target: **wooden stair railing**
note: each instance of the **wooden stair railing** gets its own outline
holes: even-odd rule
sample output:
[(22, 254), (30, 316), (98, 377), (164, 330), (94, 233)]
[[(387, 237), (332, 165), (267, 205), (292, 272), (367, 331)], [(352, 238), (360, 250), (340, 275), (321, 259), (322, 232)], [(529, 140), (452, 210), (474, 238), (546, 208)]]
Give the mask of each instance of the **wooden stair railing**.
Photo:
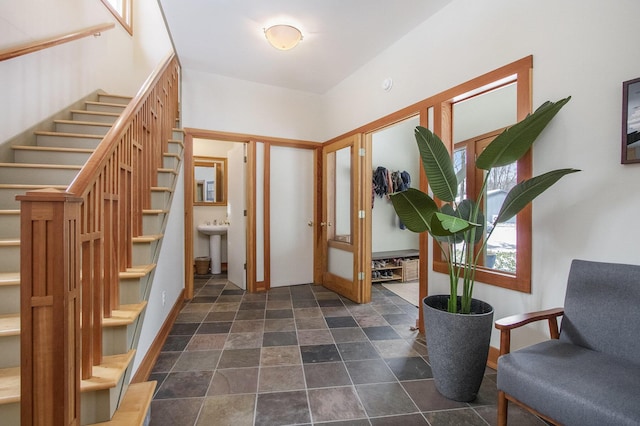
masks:
[(8, 60), (13, 58), (42, 50), (89, 36), (97, 36), (103, 31), (109, 30), (115, 27), (114, 22), (108, 22), (72, 32), (27, 43), (17, 46), (0, 50), (0, 61)]
[(119, 273), (132, 265), (132, 238), (142, 234), (142, 210), (151, 206), (151, 187), (156, 185), (156, 170), (162, 166), (162, 157), (168, 146), (178, 113), (179, 68), (175, 55), (171, 54), (149, 78), (136, 96), (129, 104), (66, 191), (52, 190), (33, 191), (17, 197), (21, 204), (21, 255), (21, 424), (80, 425), (80, 379), (90, 379), (93, 366), (100, 364), (102, 353), (102, 317), (108, 318), (119, 305), (118, 285)]

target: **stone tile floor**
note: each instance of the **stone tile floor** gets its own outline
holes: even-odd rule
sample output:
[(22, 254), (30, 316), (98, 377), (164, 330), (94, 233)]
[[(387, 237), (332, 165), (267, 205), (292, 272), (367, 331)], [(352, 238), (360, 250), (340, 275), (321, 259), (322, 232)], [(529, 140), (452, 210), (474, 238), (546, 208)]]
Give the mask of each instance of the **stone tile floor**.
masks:
[[(234, 425), (380, 425), (496, 425), (496, 396), (495, 371), (488, 369), (477, 400), (471, 403), (460, 403), (443, 398), (434, 387), (424, 337), (413, 328), (418, 313), (416, 308), (380, 285), (373, 285), (371, 304), (358, 305), (320, 286), (302, 285), (270, 289), (268, 293), (248, 294), (227, 281), (225, 277), (216, 276), (195, 279), (195, 297), (183, 307), (162, 350), (149, 380), (157, 380), (158, 384), (151, 407), (151, 425)], [(511, 405), (508, 419), (512, 425), (545, 425), (541, 420)]]

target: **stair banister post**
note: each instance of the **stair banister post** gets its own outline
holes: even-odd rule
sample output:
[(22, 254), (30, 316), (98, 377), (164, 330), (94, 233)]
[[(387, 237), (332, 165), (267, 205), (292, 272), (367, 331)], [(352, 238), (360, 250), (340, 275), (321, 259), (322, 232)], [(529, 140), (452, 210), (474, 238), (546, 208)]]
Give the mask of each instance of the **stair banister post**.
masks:
[(31, 191), (16, 197), (21, 204), (21, 246), (20, 250), (21, 310), (21, 425), (80, 425), (80, 284), (79, 231), (81, 198), (65, 192), (53, 189)]

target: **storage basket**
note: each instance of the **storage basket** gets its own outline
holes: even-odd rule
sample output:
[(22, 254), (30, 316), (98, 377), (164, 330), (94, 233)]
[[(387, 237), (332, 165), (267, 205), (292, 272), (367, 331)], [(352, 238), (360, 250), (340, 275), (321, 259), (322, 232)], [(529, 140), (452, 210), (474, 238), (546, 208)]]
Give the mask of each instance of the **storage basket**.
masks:
[(195, 260), (195, 273), (198, 275), (205, 275), (209, 273), (209, 269), (210, 259), (209, 257), (196, 257)]
[(406, 259), (402, 261), (402, 281), (405, 282), (411, 281), (415, 281), (419, 279), (419, 259)]

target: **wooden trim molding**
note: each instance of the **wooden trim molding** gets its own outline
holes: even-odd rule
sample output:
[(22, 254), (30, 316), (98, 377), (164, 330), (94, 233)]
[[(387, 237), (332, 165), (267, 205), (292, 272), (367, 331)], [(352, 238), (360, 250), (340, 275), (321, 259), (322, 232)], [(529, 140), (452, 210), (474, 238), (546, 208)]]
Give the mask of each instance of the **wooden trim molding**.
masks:
[(162, 348), (184, 304), (185, 298), (184, 291), (184, 288), (177, 298), (175, 303), (156, 336), (139, 366), (130, 383), (138, 383), (147, 381), (158, 358)]
[(192, 299), (194, 295), (194, 277), (193, 232), (193, 195), (193, 188), (194, 182), (193, 171), (193, 136), (189, 133), (185, 131), (184, 143), (183, 168), (184, 178), (184, 236), (185, 244), (184, 248), (185, 254), (185, 290), (184, 297), (187, 299)]
[(500, 351), (497, 347), (490, 346), (488, 355), (487, 366), (495, 370), (497, 370), (497, 362), (500, 355)]
[(0, 62), (6, 60), (10, 59), (56, 46), (90, 36), (96, 35), (100, 35), (101, 32), (109, 30), (115, 27), (114, 22), (109, 22), (82, 29), (80, 30), (51, 37), (34, 41), (2, 50), (0, 50)]

